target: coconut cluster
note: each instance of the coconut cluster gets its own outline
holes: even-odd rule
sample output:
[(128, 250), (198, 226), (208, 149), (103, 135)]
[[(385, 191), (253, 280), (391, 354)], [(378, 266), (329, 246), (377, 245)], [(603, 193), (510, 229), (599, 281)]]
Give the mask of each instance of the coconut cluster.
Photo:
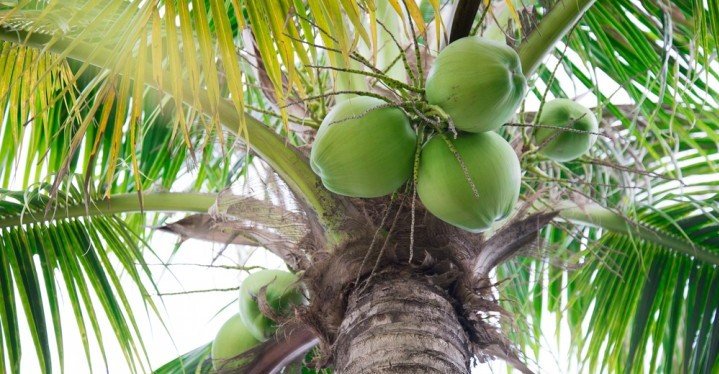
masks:
[(277, 315), (284, 315), (292, 305), (300, 305), (305, 301), (300, 289), (297, 276), (289, 272), (277, 270), (261, 270), (250, 275), (244, 280), (240, 288), (239, 303), (239, 312), (226, 321), (217, 333), (212, 345), (212, 360), (215, 370), (231, 368), (227, 365), (239, 365), (243, 363), (233, 359), (268, 339), (276, 331), (276, 324), (261, 312), (257, 299), (262, 289), (266, 303)]
[[(446, 222), (472, 232), (484, 232), (496, 221), (510, 214), (519, 197), (521, 182), (520, 163), (513, 147), (495, 131), (515, 114), (527, 91), (527, 85), (518, 54), (507, 45), (478, 37), (465, 37), (450, 44), (438, 54), (426, 78), (424, 108), (447, 123), (447, 129), (442, 131), (410, 119), (402, 109), (378, 99), (365, 97), (351, 98), (336, 105), (323, 120), (311, 151), (311, 166), (327, 189), (341, 195), (364, 198), (380, 197), (393, 193), (414, 176), (417, 194), (427, 210)], [(542, 127), (534, 136), (541, 152), (556, 161), (568, 161), (586, 152), (596, 139), (596, 118), (589, 110), (569, 100), (554, 100), (546, 104), (538, 122)], [(562, 131), (562, 127), (570, 127), (579, 131)], [(419, 164), (415, 171), (415, 160), (418, 156)]]

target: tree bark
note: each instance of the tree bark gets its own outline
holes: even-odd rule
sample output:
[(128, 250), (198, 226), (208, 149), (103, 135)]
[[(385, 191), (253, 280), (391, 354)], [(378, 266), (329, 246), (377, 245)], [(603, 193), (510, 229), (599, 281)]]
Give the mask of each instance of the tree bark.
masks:
[(335, 368), (338, 373), (356, 374), (363, 373), (469, 373), (469, 363), (468, 336), (458, 320), (457, 314), (444, 291), (432, 285), (427, 278), (404, 274), (376, 275), (364, 290), (360, 287), (349, 299), (346, 316), (340, 328), (335, 350)]

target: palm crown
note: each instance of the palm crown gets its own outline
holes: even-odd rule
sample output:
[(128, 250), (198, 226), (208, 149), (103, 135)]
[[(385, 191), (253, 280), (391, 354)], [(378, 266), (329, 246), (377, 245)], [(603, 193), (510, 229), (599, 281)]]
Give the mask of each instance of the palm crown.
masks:
[[(586, 371), (711, 372), (719, 363), (719, 235), (716, 164), (719, 135), (718, 2), (697, 0), (415, 1), (256, 1), (244, 0), (162, 1), (0, 1), (0, 244), (0, 371), (17, 371), (21, 354), (34, 349), (20, 344), (19, 319), (26, 318), (39, 366), (50, 372), (55, 355), (62, 367), (62, 331), (59, 293), (66, 294), (79, 329), (100, 335), (96, 316), (103, 315), (113, 328), (103, 339), (116, 339), (133, 370), (150, 371), (144, 341), (122, 283), (128, 278), (143, 296), (155, 287), (146, 259), (153, 253), (145, 244), (152, 232), (145, 227), (166, 225), (164, 212), (187, 212), (188, 218), (165, 226), (165, 230), (206, 239), (266, 248), (311, 279), (323, 257), (346, 249), (358, 231), (346, 218), (368, 215), (375, 233), (392, 237), (391, 213), (412, 218), (406, 234), (411, 247), (423, 236), (414, 230), (417, 205), (412, 180), (396, 194), (373, 204), (329, 193), (309, 166), (308, 151), (323, 118), (335, 104), (353, 96), (370, 96), (406, 110), (416, 123), (432, 112), (424, 101), (426, 75), (438, 51), (464, 35), (484, 35), (516, 48), (530, 88), (516, 117), (498, 130), (519, 155), (523, 172), (521, 200), (511, 217), (480, 236), (460, 236), (465, 244), (483, 246), (467, 279), (489, 282), (498, 316), (491, 322), (504, 344), (501, 349), (475, 349), (477, 357), (502, 357), (525, 371), (527, 358), (542, 345), (539, 328), (547, 310), (569, 326), (576, 355)], [(543, 104), (553, 97), (594, 97), (592, 112), (599, 118), (598, 140), (590, 153), (565, 164), (548, 160), (531, 141)], [(266, 167), (284, 181), (278, 187), (266, 186), (273, 199), (219, 193), (247, 175), (251, 165)], [(159, 369), (167, 373), (201, 364), (209, 352), (205, 346)], [(313, 279), (317, 282), (353, 282), (334, 274)], [(145, 296), (146, 307), (157, 313), (157, 299)], [(88, 361), (91, 342), (83, 341)]]

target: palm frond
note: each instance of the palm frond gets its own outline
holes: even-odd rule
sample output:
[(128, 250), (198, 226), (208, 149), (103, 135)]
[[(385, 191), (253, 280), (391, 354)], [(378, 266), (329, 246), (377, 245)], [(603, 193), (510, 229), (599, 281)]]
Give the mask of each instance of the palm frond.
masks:
[(212, 345), (208, 343), (184, 354), (166, 363), (160, 367), (153, 371), (154, 374), (188, 374), (193, 373), (198, 374), (209, 373), (213, 372), (210, 356)]
[[(573, 326), (584, 333), (575, 337), (580, 350), (587, 350), (589, 370), (596, 370), (598, 364), (613, 371), (625, 368), (634, 372), (677, 372), (707, 372), (719, 362), (711, 333), (713, 319), (719, 308), (719, 298), (716, 287), (717, 265), (690, 256), (679, 254), (671, 248), (627, 235), (607, 233), (593, 247), (598, 256), (597, 261), (588, 262), (586, 267), (572, 273), (567, 282), (573, 284), (567, 306), (590, 321), (588, 327)], [(685, 202), (661, 209), (648, 206), (638, 209), (640, 221), (664, 233), (687, 239), (694, 245), (711, 251), (719, 259), (719, 248), (716, 235), (718, 229), (716, 211), (718, 199), (715, 195), (705, 200), (715, 207), (709, 211), (699, 212), (695, 204)], [(645, 357), (652, 357), (646, 368)], [(619, 314), (632, 318), (616, 318)]]
[(719, 363), (715, 339), (713, 322), (719, 310), (719, 294), (715, 290), (719, 259), (719, 242), (716, 234), (719, 230), (719, 196), (715, 179), (680, 188), (658, 188), (651, 201), (634, 203), (628, 215), (618, 220), (628, 219), (627, 229), (609, 222), (598, 224), (601, 229), (591, 227), (554, 225), (545, 230), (544, 238), (551, 246), (546, 250), (551, 261), (517, 260), (498, 270), (497, 277), (507, 282), (500, 289), (506, 300), (505, 307), (517, 315), (530, 315), (532, 320), (518, 320), (514, 338), (520, 344), (538, 351), (543, 342), (540, 328), (545, 311), (555, 313), (559, 324), (563, 319), (572, 333), (572, 342), (579, 362), (585, 363), (588, 372), (600, 370), (638, 372), (706, 372)]
[[(191, 124), (197, 123), (206, 135), (201, 146), (206, 147), (216, 138), (226, 145), (220, 124), (234, 133), (271, 165), (288, 182), (289, 187), (320, 213), (319, 218), (334, 228), (336, 199), (318, 186), (318, 181), (298, 149), (287, 147), (286, 138), (243, 111), (244, 93), (236, 92), (243, 85), (227, 86), (228, 79), (247, 76), (225, 72), (248, 66), (241, 60), (221, 61), (222, 73), (205, 58), (197, 62), (194, 57), (216, 47), (229, 57), (229, 51), (241, 47), (221, 45), (231, 41), (241, 43), (231, 38), (226, 26), (233, 23), (226, 11), (217, 4), (208, 8), (216, 26), (208, 30), (192, 23), (192, 16), (202, 8), (191, 3), (128, 3), (119, 0), (108, 3), (107, 7), (122, 9), (119, 16), (116, 12), (82, 13), (87, 4), (62, 10), (94, 26), (72, 27), (66, 30), (53, 23), (49, 26), (45, 23), (53, 12), (49, 8), (39, 12), (28, 10), (20, 6), (0, 15), (8, 20), (0, 28), (0, 39), (10, 41), (13, 46), (28, 45), (81, 61), (83, 66), (94, 65), (102, 68), (102, 73), (94, 78), (98, 81), (95, 88), (102, 98), (113, 98), (106, 108), (109, 112), (113, 103), (124, 115), (116, 116), (114, 131), (108, 145), (109, 165), (104, 182), (109, 185), (113, 179), (121, 144), (127, 139), (129, 162), (135, 186), (141, 187), (140, 162), (137, 158), (138, 141), (141, 137), (143, 86), (148, 85), (173, 97), (176, 115), (171, 139), (182, 137), (189, 153), (193, 151), (193, 142), (189, 137)], [(70, 150), (78, 150), (93, 123), (92, 115), (83, 115), (81, 128), (73, 137)], [(100, 112), (102, 101), (96, 96), (90, 108), (92, 114)], [(59, 177), (69, 174), (70, 158), (65, 158)], [(261, 109), (269, 104), (259, 107), (247, 109), (271, 116), (275, 113)], [(41, 31), (48, 27), (55, 27), (52, 39)], [(244, 82), (252, 87), (254, 81), (250, 78)], [(250, 90), (255, 98), (260, 89)], [(59, 185), (62, 178), (56, 178), (55, 187)], [(213, 30), (227, 35), (212, 35)], [(290, 140), (302, 138), (291, 135)]]
[[(59, 64), (56, 70), (32, 69), (33, 65), (6, 66), (7, 76), (0, 79), (7, 95), (0, 92), (0, 98), (6, 99), (0, 105), (7, 110), (0, 154), (0, 160), (5, 166), (0, 171), (0, 179), (5, 189), (11, 185), (26, 187), (60, 173), (84, 173), (86, 182), (108, 193), (128, 192), (158, 187), (167, 190), (179, 176), (198, 167), (190, 158), (197, 153), (201, 162), (195, 183), (198, 187), (204, 184), (215, 190), (226, 187), (232, 179), (229, 174), (236, 163), (243, 163), (242, 150), (233, 152), (232, 142), (223, 146), (208, 141), (206, 134), (195, 126), (188, 134), (192, 147), (187, 147), (182, 138), (176, 135), (174, 125), (177, 120), (173, 101), (151, 90), (144, 93), (140, 117), (134, 140), (125, 130), (126, 121), (131, 115), (129, 108), (122, 109), (118, 100), (119, 91), (98, 91), (96, 75), (102, 76), (100, 69), (84, 66), (74, 60)], [(13, 46), (9, 43), (2, 43), (8, 56), (5, 62), (24, 63), (12, 59), (13, 52), (21, 52), (45, 60), (56, 59), (50, 54), (39, 54), (33, 49)], [(19, 97), (12, 94), (13, 89), (26, 97)], [(47, 84), (39, 81), (43, 74)], [(23, 170), (23, 175), (17, 175), (17, 170)]]
[[(63, 333), (64, 327), (61, 322), (61, 293), (72, 307), (74, 319), (83, 338), (82, 344), (89, 364), (92, 346), (99, 347), (101, 356), (106, 359), (105, 343), (109, 335), (114, 336), (133, 371), (144, 371), (148, 364), (146, 352), (128, 295), (121, 278), (130, 279), (150, 310), (157, 309), (146, 288), (153, 284), (136, 236), (121, 219), (110, 216), (97, 216), (92, 218), (72, 218), (21, 225), (0, 224), (2, 296), (1, 303), (4, 309), (1, 322), (4, 350), (9, 354), (2, 360), (11, 371), (19, 370), (21, 351), (19, 320), (21, 314), (25, 315), (41, 368), (45, 372), (51, 372), (52, 357), (58, 357), (61, 370), (64, 362)], [(48, 202), (47, 187), (19, 193), (5, 190), (0, 191), (0, 222), (27, 212), (43, 210)], [(73, 203), (82, 202), (82, 194), (76, 190), (60, 196), (60, 201)], [(99, 321), (106, 317), (113, 330), (102, 330)], [(50, 331), (54, 332), (55, 341), (51, 341)]]
[[(140, 297), (151, 314), (160, 315), (149, 291), (157, 292), (145, 259), (150, 254), (142, 239), (144, 226), (132, 227), (119, 213), (141, 211), (137, 195), (117, 195), (111, 200), (85, 200), (88, 196), (74, 185), (67, 185), (52, 199), (50, 185), (42, 184), (20, 192), (0, 189), (0, 276), (2, 280), (0, 300), (3, 310), (0, 320), (0, 333), (3, 353), (2, 366), (14, 371), (19, 370), (21, 353), (25, 347), (20, 340), (20, 327), (21, 315), (25, 317), (41, 369), (45, 372), (53, 371), (52, 363), (56, 358), (61, 370), (65, 359), (63, 333), (68, 327), (62, 325), (64, 308), (69, 306), (81, 336), (87, 362), (91, 363), (91, 347), (99, 347), (100, 355), (107, 365), (105, 343), (113, 337), (133, 372), (149, 371), (149, 362), (130, 296)], [(182, 195), (175, 199), (169, 194), (154, 197), (147, 195), (145, 200), (148, 210), (175, 210), (206, 211), (214, 201), (214, 195)], [(101, 327), (102, 320), (108, 321), (111, 330)], [(173, 199), (178, 206), (171, 207)]]

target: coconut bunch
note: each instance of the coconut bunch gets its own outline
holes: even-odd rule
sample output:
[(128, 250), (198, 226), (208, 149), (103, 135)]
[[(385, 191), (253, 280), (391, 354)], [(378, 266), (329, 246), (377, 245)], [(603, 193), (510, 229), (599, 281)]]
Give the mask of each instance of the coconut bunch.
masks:
[[(518, 157), (508, 141), (495, 132), (515, 114), (527, 91), (527, 85), (518, 54), (506, 44), (479, 37), (465, 37), (450, 44), (438, 54), (427, 76), (425, 86), (416, 96), (401, 102), (376, 97), (356, 96), (340, 102), (328, 112), (317, 133), (310, 158), (312, 168), (328, 190), (341, 195), (362, 198), (374, 198), (392, 194), (403, 186), (414, 189), (428, 211), (444, 221), (471, 232), (482, 232), (511, 213), (519, 197), (521, 182), (521, 169)], [(596, 139), (597, 121), (591, 111), (569, 100), (559, 99), (545, 103), (538, 119), (534, 138), (540, 153), (551, 159), (562, 162), (574, 159), (587, 151)]]
[(212, 344), (212, 362), (215, 370), (230, 370), (242, 365), (244, 361), (235, 359), (270, 338), (277, 328), (276, 322), (268, 318), (262, 310), (262, 305), (270, 309), (272, 314), (283, 315), (293, 306), (300, 305), (305, 301), (300, 289), (297, 276), (289, 272), (277, 270), (261, 270), (250, 275), (244, 280), (240, 288), (239, 303), (239, 312), (226, 321), (219, 330)]

